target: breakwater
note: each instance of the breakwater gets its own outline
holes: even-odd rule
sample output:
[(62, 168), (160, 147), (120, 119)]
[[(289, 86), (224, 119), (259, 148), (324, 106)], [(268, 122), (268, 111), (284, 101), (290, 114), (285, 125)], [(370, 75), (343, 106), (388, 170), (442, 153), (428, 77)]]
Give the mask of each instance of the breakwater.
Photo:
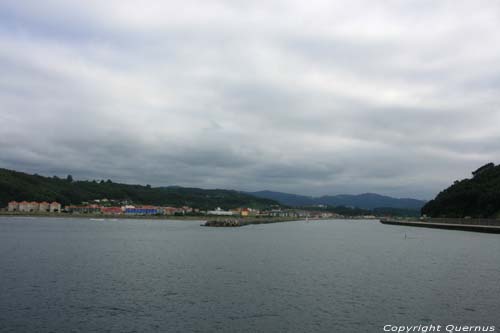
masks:
[(381, 219), (380, 222), (384, 224), (397, 225), (404, 226), (432, 228), (467, 231), (489, 233), (495, 233), (500, 234), (500, 220), (492, 219), (469, 219), (447, 218), (432, 218), (434, 219), (416, 220), (390, 219)]
[(247, 225), (258, 224), (266, 224), (284, 222), (295, 221), (299, 220), (297, 218), (279, 217), (260, 217), (256, 218), (215, 218), (207, 221), (201, 226), (214, 227), (239, 227)]

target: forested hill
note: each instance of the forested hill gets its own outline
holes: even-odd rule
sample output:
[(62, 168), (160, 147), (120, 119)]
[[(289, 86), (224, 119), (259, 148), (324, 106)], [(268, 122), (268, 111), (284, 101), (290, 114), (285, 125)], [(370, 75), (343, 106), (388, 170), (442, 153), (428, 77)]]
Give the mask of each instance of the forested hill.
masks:
[(278, 204), (276, 201), (257, 197), (236, 191), (215, 189), (209, 190), (194, 188), (172, 187), (156, 187), (115, 183), (110, 180), (104, 181), (74, 181), (71, 176), (63, 179), (56, 177), (46, 177), (38, 175), (32, 175), (24, 173), (0, 168), (0, 207), (5, 207), (10, 200), (23, 201), (57, 201), (65, 205), (70, 204), (80, 204), (81, 202), (104, 198), (108, 199), (127, 200), (140, 204), (181, 206), (185, 205), (203, 209), (212, 209), (219, 207), (226, 209), (240, 207), (263, 208)]
[(451, 186), (438, 194), (435, 199), (430, 201), (422, 208), (421, 213), (431, 217), (500, 217), (500, 165), (496, 166), (491, 162), (472, 172), (473, 178), (457, 181)]

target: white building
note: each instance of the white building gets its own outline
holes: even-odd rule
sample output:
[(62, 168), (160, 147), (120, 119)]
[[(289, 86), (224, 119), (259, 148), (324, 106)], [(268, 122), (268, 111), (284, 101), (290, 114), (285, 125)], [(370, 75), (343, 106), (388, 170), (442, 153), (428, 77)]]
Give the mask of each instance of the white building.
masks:
[(207, 210), (207, 215), (211, 215), (226, 216), (232, 216), (233, 214), (233, 212), (231, 211), (225, 211), (223, 210), (219, 207), (217, 207), (216, 210), (208, 211)]

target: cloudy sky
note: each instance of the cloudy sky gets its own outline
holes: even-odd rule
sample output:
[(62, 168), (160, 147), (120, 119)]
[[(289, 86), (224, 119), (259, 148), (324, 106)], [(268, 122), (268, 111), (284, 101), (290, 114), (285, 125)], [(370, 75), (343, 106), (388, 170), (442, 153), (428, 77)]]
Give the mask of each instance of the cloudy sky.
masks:
[(310, 195), (373, 192), (401, 197), (432, 198), (438, 191), (489, 161), (500, 162), (500, 7), (499, 1), (318, 1), (268, 0), (264, 1), (214, 0), (193, 1), (69, 0), (1, 0), (0, 5), (0, 167), (48, 175), (71, 175), (80, 179), (111, 179), (122, 182), (254, 190), (269, 189)]

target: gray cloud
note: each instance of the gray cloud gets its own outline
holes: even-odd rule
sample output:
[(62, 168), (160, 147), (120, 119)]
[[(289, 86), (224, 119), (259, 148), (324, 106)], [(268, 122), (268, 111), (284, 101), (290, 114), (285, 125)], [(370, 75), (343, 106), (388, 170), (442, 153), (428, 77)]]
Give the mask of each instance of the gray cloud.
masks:
[(404, 1), (309, 1), (186, 1), (179, 3), (143, 1), (5, 1), (0, 4), (0, 164), (4, 167), (50, 175), (71, 173), (78, 178), (109, 178), (122, 182), (261, 190), (266, 189), (312, 194), (375, 192), (396, 196), (429, 198), (456, 179), (466, 177), (470, 171), (487, 162), (498, 161), (500, 150), (498, 135), (500, 90), (500, 5), (495, 1)]

